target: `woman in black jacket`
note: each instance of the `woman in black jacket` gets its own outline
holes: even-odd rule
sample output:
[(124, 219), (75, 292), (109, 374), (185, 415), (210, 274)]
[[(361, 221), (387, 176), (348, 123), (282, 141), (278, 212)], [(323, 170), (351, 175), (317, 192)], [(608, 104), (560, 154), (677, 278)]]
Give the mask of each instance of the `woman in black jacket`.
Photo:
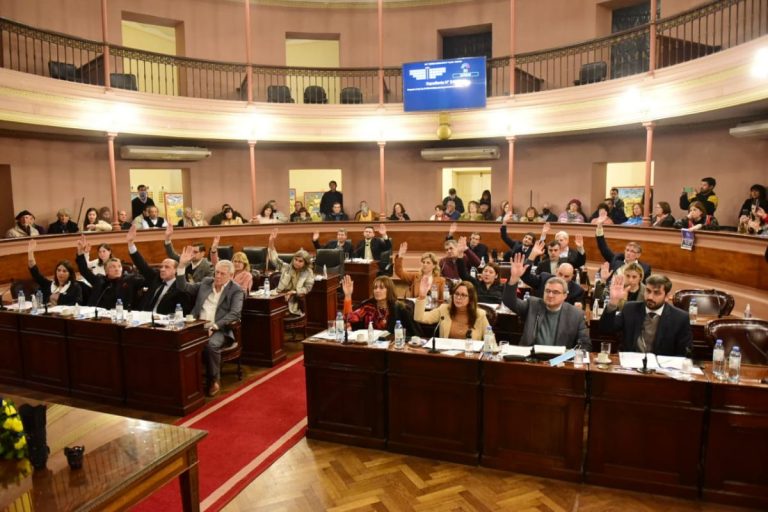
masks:
[(68, 260), (62, 260), (58, 262), (56, 266), (55, 277), (53, 281), (49, 280), (41, 274), (36, 264), (34, 254), (36, 243), (35, 239), (30, 239), (28, 246), (28, 260), (29, 270), (32, 277), (40, 286), (40, 290), (43, 294), (44, 303), (50, 303), (54, 305), (68, 305), (81, 304), (83, 301), (82, 289), (80, 285), (76, 280), (76, 275), (74, 269)]

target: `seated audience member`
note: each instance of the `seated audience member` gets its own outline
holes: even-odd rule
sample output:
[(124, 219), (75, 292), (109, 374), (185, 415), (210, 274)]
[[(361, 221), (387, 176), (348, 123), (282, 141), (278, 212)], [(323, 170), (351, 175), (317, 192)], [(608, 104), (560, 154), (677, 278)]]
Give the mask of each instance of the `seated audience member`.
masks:
[(523, 346), (542, 345), (563, 345), (567, 348), (572, 348), (578, 345), (587, 350), (591, 350), (591, 342), (583, 311), (565, 301), (568, 291), (568, 285), (562, 278), (552, 277), (544, 284), (543, 299), (533, 296), (526, 300), (522, 300), (517, 297), (518, 282), (526, 270), (522, 254), (518, 254), (511, 260), (510, 277), (502, 298), (502, 303), (524, 320), (524, 329), (519, 344)]
[(71, 220), (71, 214), (68, 208), (62, 208), (57, 213), (57, 221), (49, 225), (48, 230), (48, 234), (62, 234), (77, 233), (79, 229), (76, 223)]
[[(567, 288), (566, 302), (581, 307), (584, 299), (584, 291), (578, 282), (575, 281), (575, 269), (570, 263), (562, 263), (558, 265), (555, 274), (545, 271), (535, 274), (530, 271), (530, 266), (526, 265), (525, 271), (521, 277), (522, 281), (532, 289), (535, 296), (543, 298), (546, 283), (553, 277), (557, 277), (562, 279), (566, 282)], [(544, 241), (537, 241), (530, 254), (530, 258), (534, 260), (543, 254), (545, 245)], [(529, 259), (524, 262), (529, 264)]]
[(299, 217), (299, 211), (304, 208), (303, 202), (298, 200), (294, 202), (294, 210), (290, 215), (290, 222), (296, 222)]
[(637, 203), (632, 206), (632, 216), (627, 219), (622, 225), (629, 226), (643, 226), (643, 206)]
[(470, 201), (468, 204), (467, 211), (461, 214), (458, 220), (463, 221), (483, 221), (484, 219), (483, 215), (479, 211), (479, 203), (475, 201)]
[(177, 222), (176, 227), (195, 227), (194, 218), (194, 210), (190, 207), (185, 207), (183, 210), (182, 218)]
[(768, 227), (768, 215), (762, 207), (758, 207), (755, 211), (747, 215), (742, 215), (739, 219), (739, 223), (737, 229), (738, 233), (753, 235), (758, 235), (764, 233)]
[[(477, 295), (477, 299), (480, 303), (495, 304), (500, 304), (503, 292), (503, 288), (499, 282), (499, 267), (494, 263), (489, 263), (484, 266), (481, 272), (478, 273), (476, 278), (471, 276), (466, 267), (463, 258), (459, 257), (456, 261), (458, 271), (461, 281), (470, 282), (475, 288)], [(457, 252), (461, 255), (466, 249), (466, 242), (462, 236), (457, 245)]]
[(494, 221), (494, 217), (489, 204), (480, 202), (479, 207), (478, 213), (482, 216), (482, 221)]
[(445, 207), (441, 204), (435, 205), (434, 211), (435, 213), (428, 219), (431, 221), (447, 221), (451, 220), (449, 216), (445, 214)]
[(699, 202), (703, 208), (701, 212), (713, 217), (718, 205), (718, 198), (714, 191), (716, 184), (716, 180), (711, 177), (706, 177), (701, 180), (699, 187), (693, 189), (692, 193), (686, 193), (684, 188), (679, 200), (679, 207), (690, 212), (690, 208), (694, 203)]
[(311, 215), (306, 208), (302, 207), (295, 213), (297, 214), (291, 222), (299, 222), (304, 223), (309, 222), (313, 222)]
[(220, 209), (222, 210), (211, 218), (210, 225), (221, 225), (223, 220), (225, 219), (225, 212), (227, 209), (231, 209), (233, 214), (231, 218), (235, 219), (239, 218), (239, 224), (245, 223), (243, 216), (230, 205), (225, 202)]
[[(253, 276), (251, 272), (250, 264), (246, 254), (240, 251), (233, 254), (232, 259), (234, 270), (233, 279), (244, 291), (247, 297), (253, 286)], [(220, 236), (214, 237), (211, 249), (211, 262), (215, 269), (219, 261), (218, 252), (218, 248)]]
[(609, 215), (610, 207), (604, 202), (599, 204), (596, 210), (590, 218), (590, 224), (596, 224), (600, 223), (605, 224), (615, 224)]
[(612, 202), (613, 207), (622, 211), (623, 212), (625, 208), (624, 201), (620, 197), (618, 188), (612, 187), (609, 192), (610, 198)]
[(231, 345), (234, 341), (233, 324), (240, 320), (244, 298), (244, 292), (232, 279), (234, 268), (231, 262), (227, 260), (218, 261), (214, 276), (205, 278), (201, 283), (188, 283), (185, 278), (185, 268), (193, 259), (194, 247), (186, 246), (180, 257), (176, 280), (176, 287), (196, 298), (191, 313), (194, 317), (205, 321), (209, 338), (203, 354), (206, 376), (206, 387), (208, 396), (215, 396), (220, 390), (221, 349), (226, 345)]
[(195, 209), (193, 217), (194, 221), (194, 226), (196, 227), (203, 226), (207, 226), (208, 224), (203, 215), (203, 211), (199, 209)]
[(272, 199), (267, 202), (271, 206), (273, 213), (273, 218), (279, 223), (287, 222), (288, 218), (279, 208), (275, 199)]
[(666, 202), (662, 201), (657, 203), (654, 209), (654, 214), (651, 219), (651, 223), (652, 227), (659, 227), (670, 228), (674, 227), (675, 221), (674, 217), (671, 214), (671, 206)]
[(481, 193), (481, 197), (478, 202), (480, 205), (485, 204), (486, 204), (490, 207), (492, 203), (492, 198), (490, 190), (486, 189)]
[(566, 211), (562, 212), (558, 218), (558, 222), (565, 223), (584, 223), (586, 218), (582, 210), (581, 200), (576, 199), (572, 199), (568, 204)]
[(459, 220), (462, 214), (456, 209), (456, 205), (453, 200), (449, 200), (445, 205), (444, 216), (448, 219), (454, 221)]
[(675, 356), (686, 356), (692, 344), (692, 337), (689, 315), (666, 301), (673, 285), (666, 276), (655, 274), (647, 277), (643, 300), (639, 301), (626, 302), (619, 313), (619, 305), (626, 295), (624, 276), (616, 275), (611, 283), (609, 301), (600, 319), (600, 330), (605, 333), (619, 332), (621, 336), (620, 351), (637, 352), (651, 352), (658, 355)]
[(431, 252), (426, 252), (421, 255), (419, 272), (415, 272), (405, 271), (403, 267), (403, 259), (407, 253), (407, 242), (403, 242), (400, 246), (395, 258), (394, 271), (397, 277), (409, 284), (409, 288), (410, 296), (417, 297), (421, 280), (426, 277), (430, 283), (430, 287), (436, 287), (438, 294), (438, 300), (442, 301), (443, 295), (442, 295), (445, 284), (445, 279), (439, 274), (438, 261), (436, 256)]
[(321, 246), (319, 239), (319, 232), (314, 232), (312, 236), (312, 243), (316, 250), (322, 248), (327, 249), (342, 249), (344, 253), (345, 258), (351, 258), (353, 254), (353, 247), (351, 242), (348, 238), (347, 232), (345, 228), (338, 228), (336, 235), (336, 239), (332, 240)]
[(366, 201), (360, 201), (360, 209), (355, 213), (354, 217), (354, 221), (363, 222), (372, 222), (376, 221), (380, 217), (378, 213), (370, 209)]
[(111, 225), (113, 220), (112, 216), (112, 212), (110, 208), (106, 206), (104, 206), (99, 209), (98, 214), (98, 218), (103, 221)]
[(437, 336), (445, 338), (481, 340), (489, 324), (486, 313), (483, 309), (478, 307), (477, 293), (473, 285), (466, 281), (462, 281), (455, 285), (452, 291), (450, 303), (443, 303), (437, 308), (426, 312), (426, 296), (430, 290), (429, 279), (423, 278), (420, 284), (418, 297), (415, 304), (414, 315), (415, 322), (426, 324), (439, 324), (439, 332)]
[(388, 219), (392, 221), (409, 221), (410, 219), (409, 215), (406, 212), (404, 207), (401, 202), (394, 203), (392, 213)]
[(396, 322), (399, 321), (405, 330), (407, 338), (418, 334), (414, 321), (405, 306), (397, 301), (395, 286), (391, 278), (387, 276), (377, 276), (372, 284), (373, 297), (363, 302), (358, 309), (352, 309), (352, 296), (354, 285), (352, 278), (347, 274), (343, 279), (342, 284), (344, 295), (343, 313), (347, 324), (354, 330), (367, 328), (370, 323), (374, 329), (394, 333)]
[(744, 201), (739, 212), (739, 217), (748, 216), (756, 212), (758, 208), (762, 208), (764, 211), (768, 211), (768, 199), (766, 196), (766, 189), (763, 185), (755, 184), (750, 187), (750, 197)]
[[(262, 208), (259, 215), (257, 215), (254, 221), (255, 223), (264, 224), (273, 224), (278, 223), (278, 220), (275, 218), (273, 209), (271, 205), (267, 202)], [(222, 224), (229, 224), (227, 214), (225, 211), (225, 218), (222, 222)]]
[(98, 245), (97, 254), (97, 258), (93, 260), (90, 259), (90, 254), (85, 254), (88, 267), (92, 273), (98, 275), (106, 275), (106, 262), (113, 257), (111, 245), (106, 243), (103, 243)]
[(151, 206), (147, 208), (147, 214), (142, 220), (141, 225), (141, 229), (155, 229), (164, 228), (171, 223), (167, 223), (165, 219), (159, 216), (158, 208), (155, 206)]
[(606, 203), (609, 207), (608, 217), (611, 219), (613, 224), (620, 225), (627, 221), (627, 217), (624, 208), (624, 204), (621, 200), (621, 207), (616, 206), (616, 205), (611, 199), (610, 203), (606, 198)]
[(342, 209), (341, 203), (337, 202), (332, 205), (330, 213), (325, 216), (325, 221), (348, 221), (349, 219), (346, 213)]
[[(642, 253), (642, 248), (640, 244), (636, 242), (627, 242), (623, 253), (619, 254), (614, 253), (610, 248), (605, 238), (602, 224), (598, 224), (596, 228), (596, 240), (598, 248), (604, 260), (609, 263), (611, 274), (626, 264), (636, 262), (641, 266), (645, 277), (651, 275), (651, 268), (649, 264), (638, 261)], [(609, 279), (607, 276), (603, 276), (604, 279)]]
[[(235, 211), (230, 207), (226, 207), (223, 211), (221, 220), (218, 225), (242, 225), (244, 222), (243, 217), (236, 215)], [(270, 213), (271, 216), (271, 210)]]
[[(522, 217), (520, 217), (519, 222), (544, 222), (544, 220), (539, 214), (535, 207), (531, 206), (526, 209), (526, 211)], [(558, 220), (555, 217), (553, 221)]]
[[(447, 279), (460, 280), (456, 260), (459, 256), (457, 250), (457, 241), (452, 239), (444, 241), (444, 246), (446, 253), (445, 257), (441, 258), (438, 263), (441, 275)], [(479, 267), (481, 262), (475, 253), (470, 249), (463, 252), (463, 257), (465, 264), (468, 268)]]
[(558, 222), (558, 217), (551, 210), (551, 206), (549, 203), (545, 203), (542, 207), (541, 214), (541, 222)]
[[(469, 238), (469, 247), (476, 256), (481, 260), (481, 265), (483, 261), (489, 261), (489, 254), (488, 247), (484, 244), (480, 242), (481, 237), (479, 232), (473, 232)], [(455, 233), (458, 227), (457, 223), (453, 222), (450, 226), (446, 240), (454, 239)]]
[(192, 306), (192, 299), (189, 294), (178, 287), (176, 277), (178, 265), (177, 261), (169, 258), (163, 259), (158, 270), (150, 267), (138, 250), (135, 244), (137, 227), (131, 226), (126, 235), (126, 241), (131, 259), (139, 273), (144, 279), (144, 285), (147, 289), (135, 309), (166, 315), (174, 314), (177, 304), (181, 306), (185, 315), (191, 312)]
[(88, 266), (86, 256), (90, 251), (90, 245), (83, 234), (77, 241), (77, 255), (76, 262), (81, 275), (92, 287), (87, 306), (94, 306), (107, 309), (114, 309), (119, 298), (126, 310), (134, 309), (133, 299), (137, 288), (143, 284), (143, 279), (128, 274), (124, 274), (121, 261), (114, 257), (109, 259), (105, 264), (105, 275), (95, 275)]
[[(581, 268), (586, 262), (586, 255), (583, 244), (583, 238), (580, 234), (575, 237), (576, 250), (569, 249), (569, 234), (565, 231), (560, 231), (555, 234), (555, 238), (560, 248), (560, 254), (559, 261), (571, 263), (576, 268)], [(543, 240), (551, 229), (550, 223), (545, 223), (542, 228), (541, 237)]]
[(679, 229), (698, 230), (717, 230), (719, 227), (717, 220), (714, 216), (706, 213), (706, 206), (699, 201), (695, 201), (690, 206), (687, 216), (676, 221), (674, 227)]
[(380, 223), (378, 231), (382, 237), (374, 237), (374, 226), (366, 226), (363, 231), (363, 239), (357, 245), (353, 253), (353, 258), (363, 258), (369, 260), (380, 260), (382, 252), (391, 250), (393, 244), (387, 235), (386, 225)]
[(87, 209), (83, 226), (83, 232), (101, 232), (112, 231), (112, 225), (98, 218), (98, 211), (92, 207)]
[[(463, 200), (457, 196), (456, 189), (451, 187), (449, 190), (449, 195), (443, 199), (442, 203), (446, 210), (448, 210), (448, 202), (453, 200), (454, 204), (454, 209), (459, 212), (459, 215), (465, 211), (464, 206)], [(457, 220), (456, 218), (452, 220)]]
[(289, 314), (298, 315), (302, 313), (300, 307), (299, 298), (303, 297), (311, 291), (314, 283), (314, 272), (311, 265), (311, 260), (308, 252), (302, 249), (298, 250), (293, 257), (291, 263), (282, 262), (275, 249), (275, 242), (278, 232), (275, 228), (270, 235), (268, 251), (270, 263), (280, 272), (279, 283), (275, 289), (277, 293), (284, 293), (288, 304)]
[(134, 219), (140, 216), (143, 216), (147, 208), (155, 205), (153, 199), (148, 196), (148, 187), (142, 184), (137, 187), (137, 196), (131, 200), (132, 210), (131, 218)]
[(504, 219), (506, 219), (507, 214), (511, 214), (509, 222), (514, 222), (518, 221), (518, 220), (512, 211), (509, 201), (506, 200), (501, 203), (500, 207), (501, 215), (495, 218), (497, 222), (508, 222)]
[(522, 253), (527, 258), (528, 258), (534, 243), (535, 238), (535, 234), (531, 232), (525, 233), (520, 241), (514, 241), (508, 236), (506, 223), (502, 223), (500, 230), (500, 235), (503, 242), (508, 246), (510, 250), (505, 252), (502, 258), (503, 261), (508, 261), (515, 255), (513, 254)]
[(118, 210), (118, 221), (120, 225), (120, 230), (128, 230), (133, 224), (128, 218), (126, 210)]
[(31, 237), (38, 236), (40, 233), (38, 229), (34, 226), (34, 216), (27, 210), (23, 210), (16, 215), (16, 222), (13, 228), (9, 229), (6, 233), (6, 238), (12, 238)]
[(54, 305), (72, 305), (82, 303), (82, 289), (80, 285), (76, 280), (76, 274), (71, 264), (68, 260), (61, 260), (56, 264), (54, 281), (52, 281), (43, 276), (40, 272), (36, 264), (34, 253), (36, 246), (36, 240), (30, 239), (28, 246), (28, 261), (29, 271), (32, 277), (38, 284), (43, 295), (44, 302)]
[[(185, 265), (185, 273), (187, 280), (193, 283), (201, 283), (205, 278), (214, 276), (214, 268), (206, 257), (206, 246), (202, 243), (195, 243), (190, 246), (191, 256), (190, 264)], [(181, 256), (175, 252), (172, 242), (173, 226), (169, 224), (166, 228), (164, 245), (167, 257), (178, 262)]]

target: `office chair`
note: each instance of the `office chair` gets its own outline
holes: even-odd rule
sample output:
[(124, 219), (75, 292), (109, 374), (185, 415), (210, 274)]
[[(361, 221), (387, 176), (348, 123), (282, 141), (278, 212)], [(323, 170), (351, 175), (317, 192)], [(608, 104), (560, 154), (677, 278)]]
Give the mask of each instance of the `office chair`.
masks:
[(328, 103), (327, 96), (326, 92), (322, 86), (312, 85), (305, 88), (304, 95), (304, 103), (309, 104), (324, 104)]
[(579, 74), (579, 79), (574, 81), (574, 85), (576, 86), (604, 81), (607, 75), (607, 63), (604, 61), (596, 61), (598, 62), (593, 62), (582, 65)]
[(340, 97), (340, 104), (363, 104), (363, 97), (362, 93), (359, 88), (355, 87), (346, 87), (341, 90)]
[(267, 102), (284, 103), (294, 103), (295, 101), (291, 96), (291, 92), (289, 87), (285, 85), (271, 85), (267, 87)]

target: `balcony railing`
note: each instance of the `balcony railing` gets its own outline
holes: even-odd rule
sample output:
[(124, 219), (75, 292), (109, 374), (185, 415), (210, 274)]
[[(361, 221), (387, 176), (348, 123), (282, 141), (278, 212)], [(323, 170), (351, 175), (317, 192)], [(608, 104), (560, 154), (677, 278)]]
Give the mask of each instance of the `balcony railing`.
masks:
[[(488, 97), (497, 97), (570, 87), (628, 76), (648, 71), (652, 62), (657, 69), (698, 58), (750, 41), (768, 33), (768, 0), (717, 0), (674, 16), (605, 37), (563, 47), (515, 55), (514, 92), (510, 70), (512, 58), (508, 56), (489, 59), (487, 63)], [(248, 64), (200, 60), (132, 49), (110, 44), (108, 54), (111, 87), (164, 95), (243, 101), (248, 99)], [(104, 44), (31, 27), (0, 17), (0, 67), (70, 81), (105, 86)], [(321, 68), (251, 65), (251, 98), (257, 102), (334, 103), (379, 103), (379, 68)], [(383, 68), (383, 94), (385, 103), (403, 102), (401, 68)], [(655, 38), (655, 54), (651, 60), (651, 37)]]

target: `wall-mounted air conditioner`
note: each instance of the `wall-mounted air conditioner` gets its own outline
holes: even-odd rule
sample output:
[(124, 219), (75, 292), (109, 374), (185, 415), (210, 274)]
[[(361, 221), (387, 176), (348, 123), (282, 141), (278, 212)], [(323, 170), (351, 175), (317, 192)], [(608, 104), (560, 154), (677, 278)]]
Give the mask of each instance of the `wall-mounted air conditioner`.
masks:
[(198, 161), (210, 157), (212, 153), (206, 148), (196, 147), (174, 146), (165, 147), (159, 146), (145, 146), (125, 145), (120, 148), (120, 155), (122, 159), (129, 160), (150, 160), (173, 161)]
[(478, 147), (433, 148), (426, 148), (421, 150), (421, 157), (426, 160), (431, 161), (450, 161), (473, 160), (483, 160), (500, 159), (500, 148), (496, 146), (480, 146)]
[(763, 138), (768, 137), (768, 121), (764, 120), (760, 121), (747, 123), (742, 123), (729, 130), (729, 134), (737, 138), (757, 137), (761, 137)]

